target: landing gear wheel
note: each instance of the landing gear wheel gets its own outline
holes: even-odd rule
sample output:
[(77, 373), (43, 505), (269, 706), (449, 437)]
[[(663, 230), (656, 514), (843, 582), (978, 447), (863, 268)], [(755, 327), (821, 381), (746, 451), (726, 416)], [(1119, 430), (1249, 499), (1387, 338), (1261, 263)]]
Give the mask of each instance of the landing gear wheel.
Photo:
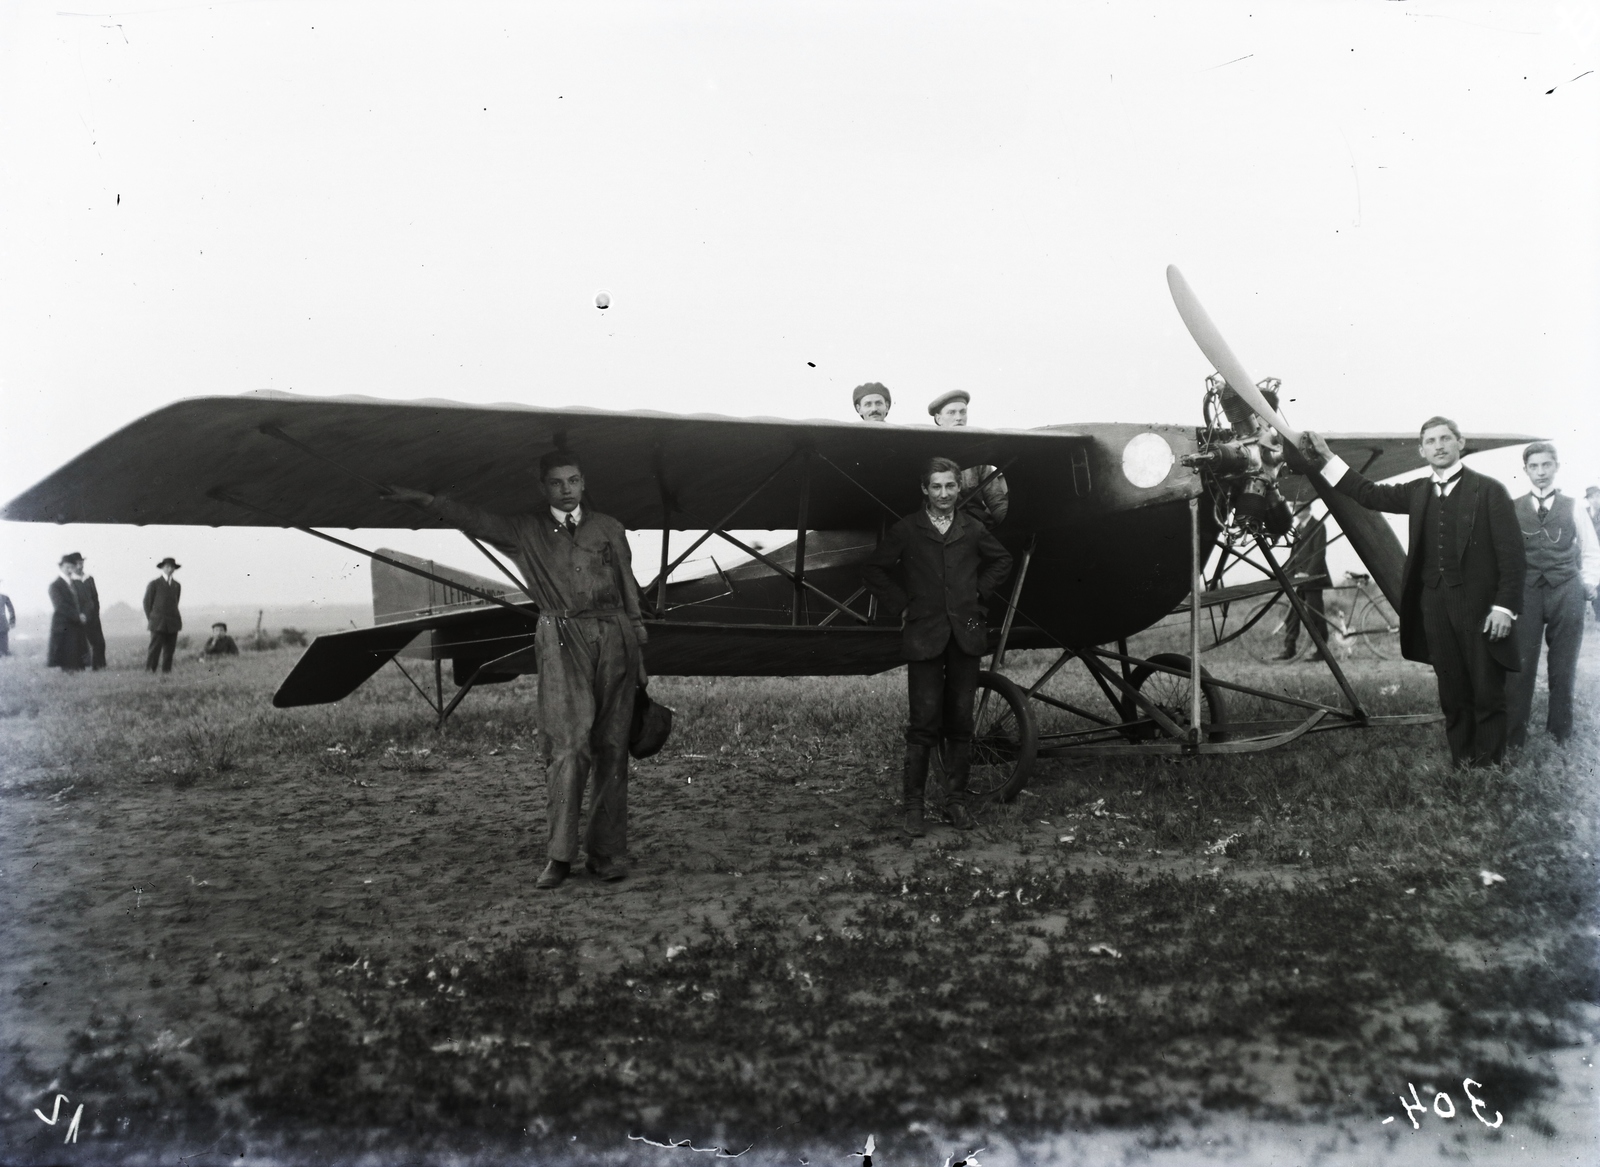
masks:
[[(1190, 724), (1190, 657), (1180, 654), (1163, 652), (1134, 668), (1129, 677), (1130, 683), (1180, 727), (1187, 729)], [(1201, 668), (1201, 703), (1202, 725), (1208, 726), (1206, 741), (1219, 742), (1227, 740), (1225, 726), (1228, 720), (1223, 691), (1213, 683), (1209, 673)], [(1136, 709), (1136, 720), (1144, 723), (1130, 726), (1122, 732), (1132, 741), (1149, 741), (1162, 737), (1162, 730)], [(1185, 675), (1180, 676), (1157, 669), (1156, 664), (1182, 670)]]
[[(985, 670), (979, 672), (975, 705), (976, 716), (967, 794), (971, 801), (1014, 801), (1025, 786), (1037, 753), (1037, 731), (1026, 696), (1016, 684), (1002, 675)], [(948, 743), (942, 743), (933, 760), (933, 766), (942, 771), (946, 763)]]

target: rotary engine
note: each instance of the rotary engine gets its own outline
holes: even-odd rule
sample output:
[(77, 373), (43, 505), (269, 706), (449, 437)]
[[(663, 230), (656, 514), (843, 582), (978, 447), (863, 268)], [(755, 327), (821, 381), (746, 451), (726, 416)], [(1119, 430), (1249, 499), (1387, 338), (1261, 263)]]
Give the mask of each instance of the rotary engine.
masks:
[[(1277, 489), (1277, 480), (1285, 465), (1281, 437), (1238, 396), (1219, 373), (1207, 378), (1204, 405), (1205, 426), (1198, 438), (1199, 451), (1184, 462), (1201, 470), (1220, 527), (1245, 533), (1278, 537), (1288, 534), (1293, 524), (1292, 510)], [(1273, 407), (1278, 408), (1279, 379), (1269, 377), (1256, 385)]]

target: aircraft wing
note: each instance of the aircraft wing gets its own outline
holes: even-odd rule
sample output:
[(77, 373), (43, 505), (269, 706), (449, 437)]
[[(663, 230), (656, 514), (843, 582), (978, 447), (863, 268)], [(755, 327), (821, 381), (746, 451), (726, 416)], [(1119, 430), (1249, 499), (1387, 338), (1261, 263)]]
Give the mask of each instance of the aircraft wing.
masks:
[(881, 520), (910, 511), (919, 503), (915, 471), (931, 455), (949, 456), (965, 466), (1014, 463), (1040, 485), (1059, 477), (1070, 494), (1073, 450), (1092, 444), (1088, 436), (1060, 430), (1010, 431), (573, 409), (347, 397), (313, 398), (275, 392), (187, 399), (155, 411), (106, 438), (6, 505), (3, 517), (20, 521), (415, 529), (446, 525), (428, 513), (380, 498), (372, 483), (406, 485), (507, 514), (527, 510), (539, 500), (537, 458), (552, 448), (569, 449), (583, 460), (590, 502), (632, 528), (702, 529), (720, 524), (738, 504), (746, 503), (728, 525), (745, 529), (793, 529), (805, 475), (812, 483), (807, 524), (811, 529), (876, 530)]
[[(1369, 433), (1335, 434), (1323, 434), (1331, 449), (1354, 469), (1373, 481), (1380, 481), (1423, 468), (1425, 463), (1420, 455), (1418, 437), (1415, 433)], [(1467, 455), (1503, 447), (1528, 443), (1537, 440), (1534, 436), (1511, 434), (1466, 434), (1465, 438)], [(1307, 502), (1316, 496), (1310, 484), (1302, 475), (1286, 472), (1279, 480), (1280, 492), (1293, 503)]]

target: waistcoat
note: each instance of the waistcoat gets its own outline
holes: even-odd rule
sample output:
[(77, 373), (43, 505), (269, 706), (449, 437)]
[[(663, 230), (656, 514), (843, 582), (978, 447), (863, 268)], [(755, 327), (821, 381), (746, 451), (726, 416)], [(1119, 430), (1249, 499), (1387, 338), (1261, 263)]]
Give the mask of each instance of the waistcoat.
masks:
[(1574, 523), (1576, 516), (1575, 500), (1564, 495), (1556, 494), (1541, 524), (1535, 498), (1529, 493), (1516, 500), (1515, 507), (1523, 537), (1527, 569), (1527, 586), (1558, 587), (1579, 575), (1581, 552)]
[(1463, 489), (1458, 484), (1448, 496), (1440, 497), (1431, 482), (1423, 521), (1422, 580), (1426, 587), (1463, 586), (1458, 549), (1458, 517)]

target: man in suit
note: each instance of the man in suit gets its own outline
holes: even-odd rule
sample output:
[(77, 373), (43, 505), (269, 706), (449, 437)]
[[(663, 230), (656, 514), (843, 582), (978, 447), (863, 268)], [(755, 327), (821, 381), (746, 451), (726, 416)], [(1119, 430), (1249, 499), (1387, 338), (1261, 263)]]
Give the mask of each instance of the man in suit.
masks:
[(84, 632), (90, 652), (90, 666), (97, 671), (106, 667), (105, 639), (100, 616), (100, 600), (94, 579), (86, 574), (85, 561), (80, 557), (70, 570), (72, 586), (77, 597), (80, 611), (84, 617)]
[(886, 386), (876, 382), (868, 382), (855, 387), (852, 395), (853, 405), (858, 415), (863, 421), (885, 423), (892, 404), (892, 398)]
[[(1586, 504), (1587, 512), (1596, 535), (1600, 538), (1600, 486), (1591, 485), (1586, 490)], [(1600, 623), (1600, 592), (1596, 593), (1591, 602), (1597, 623)]]
[(959, 464), (942, 457), (927, 462), (921, 477), (925, 506), (894, 523), (862, 568), (863, 581), (888, 614), (903, 613), (903, 649), (908, 662), (909, 722), (903, 780), (903, 830), (914, 838), (924, 834), (924, 793), (932, 751), (944, 737), (949, 743), (949, 759), (943, 771), (942, 793), (949, 822), (960, 830), (975, 826), (966, 804), (979, 659), (989, 649), (984, 607), (1010, 575), (1012, 557), (981, 522), (955, 509), (960, 495)]
[(642, 647), (647, 638), (625, 530), (618, 520), (583, 506), (584, 475), (576, 457), (564, 450), (542, 456), (539, 465), (544, 497), (536, 510), (524, 514), (498, 515), (436, 494), (395, 486), (389, 497), (429, 510), (452, 525), (503, 548), (520, 565), (528, 594), (540, 607), (534, 642), (538, 665), (538, 727), (547, 754), (548, 862), (534, 886), (545, 891), (561, 887), (578, 857), (580, 805), (584, 787), (593, 772), (594, 785), (585, 843), (587, 871), (604, 881), (625, 878), (629, 734), (637, 689), (644, 676)]
[(9, 635), (16, 623), (16, 615), (14, 606), (9, 596), (0, 592), (0, 657), (11, 655), (9, 648)]
[[(1292, 576), (1301, 574), (1317, 577), (1327, 577), (1327, 538), (1325, 518), (1313, 515), (1313, 508), (1309, 506), (1301, 513), (1290, 559), (1285, 565), (1286, 573)], [(1295, 589), (1310, 612), (1315, 632), (1326, 641), (1327, 627), (1324, 615), (1324, 583)], [(1273, 660), (1290, 662), (1296, 658), (1301, 621), (1298, 609), (1289, 603), (1282, 650)], [(1307, 659), (1319, 662), (1325, 658), (1318, 649)]]
[(1333, 453), (1319, 434), (1304, 434), (1304, 453), (1340, 491), (1370, 509), (1409, 515), (1410, 526), (1400, 614), (1402, 655), (1434, 666), (1453, 763), (1475, 767), (1502, 761), (1507, 740), (1506, 672), (1518, 670), (1518, 658), (1511, 632), (1522, 602), (1525, 569), (1523, 543), (1509, 495), (1503, 485), (1462, 465), (1464, 445), (1457, 423), (1437, 415), (1424, 423), (1420, 432), (1420, 454), (1431, 469), (1430, 475), (1393, 486), (1372, 483)]
[(50, 582), (48, 591), (52, 606), (52, 618), (46, 658), (46, 667), (56, 667), (68, 671), (81, 671), (89, 662), (91, 658), (86, 632), (87, 618), (81, 608), (77, 591), (74, 587), (74, 568), (82, 562), (82, 556), (75, 552), (64, 555), (58, 563), (58, 577)]
[(162, 673), (170, 673), (178, 634), (183, 625), (179, 609), (182, 585), (172, 577), (181, 566), (171, 557), (166, 557), (157, 565), (161, 575), (148, 584), (142, 603), (151, 635), (146, 664), (147, 671), (156, 672), (159, 663)]
[(1586, 602), (1594, 600), (1600, 579), (1600, 545), (1588, 515), (1580, 511), (1575, 499), (1561, 494), (1554, 483), (1559, 467), (1555, 446), (1548, 442), (1534, 442), (1524, 449), (1524, 468), (1533, 490), (1515, 500), (1514, 507), (1521, 532), (1527, 569), (1522, 602), (1514, 634), (1520, 668), (1508, 681), (1509, 747), (1520, 748), (1526, 741), (1542, 641), (1548, 645), (1549, 700), (1546, 729), (1559, 743), (1565, 743), (1572, 731), (1574, 683), (1584, 628)]

